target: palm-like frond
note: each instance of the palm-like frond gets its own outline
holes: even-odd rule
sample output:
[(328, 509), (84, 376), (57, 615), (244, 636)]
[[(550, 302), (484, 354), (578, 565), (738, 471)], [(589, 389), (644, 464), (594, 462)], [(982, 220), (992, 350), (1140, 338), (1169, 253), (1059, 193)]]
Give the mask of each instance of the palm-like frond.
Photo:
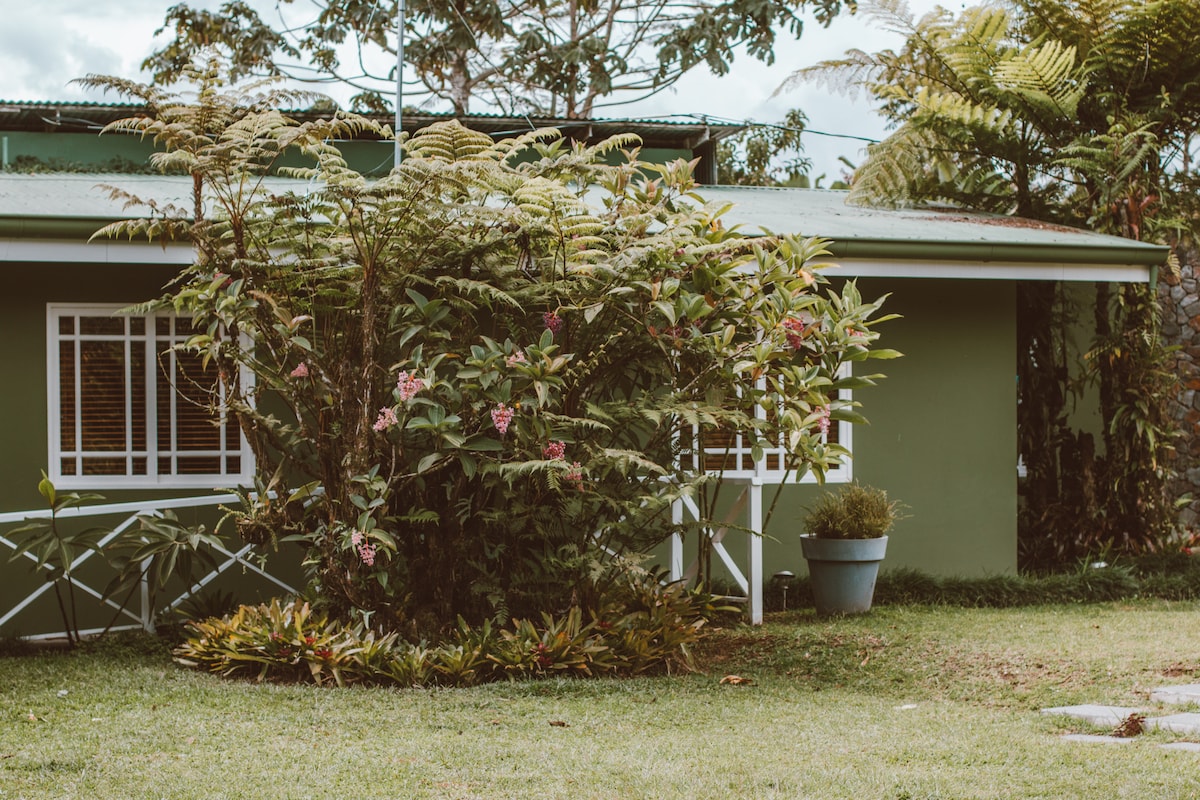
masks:
[(1056, 121), (1070, 123), (1076, 119), (1079, 102), (1086, 92), (1088, 84), (1086, 73), (1077, 69), (1075, 48), (1052, 40), (1042, 45), (1019, 50), (998, 64), (995, 70), (995, 81), (998, 89), (1012, 94), (1017, 101), (1045, 118), (1047, 126)]

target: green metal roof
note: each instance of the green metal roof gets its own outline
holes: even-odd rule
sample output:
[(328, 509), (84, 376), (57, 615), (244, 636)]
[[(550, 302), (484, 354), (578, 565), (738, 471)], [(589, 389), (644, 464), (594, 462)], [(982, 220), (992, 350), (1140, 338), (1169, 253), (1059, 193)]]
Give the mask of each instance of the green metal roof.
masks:
[(908, 209), (886, 209), (847, 205), (844, 191), (718, 186), (704, 187), (698, 192), (706, 201), (735, 204), (724, 218), (726, 225), (740, 225), (744, 232), (757, 232), (759, 228), (832, 239), (831, 252), (839, 258), (914, 259), (1112, 264), (1153, 266), (1165, 264), (1170, 248), (1032, 220), (942, 208)]
[[(847, 205), (844, 191), (708, 186), (697, 191), (708, 202), (733, 204), (723, 219), (728, 227), (735, 225), (748, 234), (766, 230), (830, 238), (833, 255), (840, 259), (905, 260), (1112, 265), (1149, 268), (1166, 263), (1170, 248), (1065, 227), (1003, 216), (937, 209), (879, 209)], [(190, 209), (191, 179), (178, 176), (69, 174), (0, 174), (0, 238), (86, 238), (104, 223), (131, 215), (120, 202), (110, 199), (99, 184), (116, 185), (133, 194)], [(271, 177), (266, 181), (273, 191), (302, 190), (305, 182)]]
[[(596, 142), (617, 134), (636, 133), (647, 148), (692, 149), (702, 143), (735, 135), (748, 127), (743, 124), (715, 122), (689, 115), (665, 118), (581, 119), (493, 114), (466, 114), (415, 112), (406, 111), (402, 121), (404, 130), (413, 132), (437, 122), (457, 119), (468, 128), (489, 134), (495, 138), (509, 137), (540, 128), (557, 128), (569, 137)], [(146, 107), (135, 104), (80, 102), (0, 100), (0, 131), (95, 132), (111, 122), (144, 113)], [(328, 117), (328, 109), (298, 109), (283, 112), (300, 121)], [(393, 125), (394, 117), (387, 114), (365, 113), (362, 115), (386, 125)]]

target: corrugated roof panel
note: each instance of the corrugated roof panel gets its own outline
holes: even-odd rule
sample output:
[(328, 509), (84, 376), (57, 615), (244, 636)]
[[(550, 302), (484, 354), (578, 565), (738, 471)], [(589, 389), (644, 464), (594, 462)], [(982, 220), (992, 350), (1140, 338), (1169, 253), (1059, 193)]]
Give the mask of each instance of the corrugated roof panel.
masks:
[[(1004, 216), (935, 209), (892, 210), (847, 205), (844, 191), (708, 186), (697, 191), (707, 202), (733, 205), (724, 218), (726, 226), (738, 225), (744, 233), (758, 233), (760, 229), (833, 239), (838, 258), (953, 260), (979, 262), (997, 261), (1153, 265), (1165, 263), (1169, 248), (1050, 224)], [(64, 230), (78, 231), (80, 221), (121, 219), (139, 213), (108, 197), (101, 184), (112, 184), (132, 194), (190, 209), (191, 179), (181, 176), (66, 174), (0, 175), (0, 224), (7, 220), (12, 231), (19, 221), (41, 220), (41, 231), (61, 220)], [(304, 191), (307, 182), (269, 177), (266, 182), (273, 192)]]
[(699, 193), (710, 202), (729, 202), (735, 205), (725, 218), (726, 224), (740, 224), (749, 232), (761, 226), (774, 231), (785, 231), (846, 241), (854, 240), (957, 243), (966, 244), (1005, 244), (1115, 247), (1134, 250), (1163, 248), (1074, 228), (1014, 217), (943, 208), (889, 209), (848, 205), (845, 191), (729, 186), (715, 186), (702, 188)]

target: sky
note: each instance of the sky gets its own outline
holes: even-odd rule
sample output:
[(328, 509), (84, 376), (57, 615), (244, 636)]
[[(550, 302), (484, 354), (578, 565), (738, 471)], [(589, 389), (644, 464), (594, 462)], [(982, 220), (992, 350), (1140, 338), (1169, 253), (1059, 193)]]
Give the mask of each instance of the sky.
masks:
[[(140, 62), (167, 39), (153, 37), (167, 10), (177, 0), (0, 0), (4, 21), (0, 28), (0, 99), (14, 101), (45, 100), (115, 101), (119, 98), (87, 91), (69, 82), (88, 74), (104, 74), (144, 81), (150, 77), (139, 71)], [(597, 115), (612, 118), (669, 118), (673, 115), (704, 115), (723, 121), (779, 122), (790, 108), (801, 108), (809, 119), (809, 130), (881, 139), (888, 131), (864, 98), (849, 98), (812, 83), (772, 96), (793, 70), (842, 55), (849, 46), (871, 51), (901, 45), (901, 37), (874, 27), (864, 16), (840, 16), (826, 30), (814, 22), (807, 24), (800, 40), (779, 39), (775, 64), (769, 67), (744, 54), (735, 59), (731, 73), (718, 79), (699, 66), (672, 88), (644, 102), (607, 108)], [(813, 175), (827, 174), (827, 183), (843, 173), (839, 155), (861, 163), (863, 142), (812, 133), (804, 137), (805, 154), (814, 161)], [(274, 0), (250, 0), (266, 20), (277, 19)], [(909, 8), (919, 17), (939, 4), (933, 0), (908, 0)], [(297, 0), (294, 6), (284, 6), (284, 14), (298, 22), (306, 0)], [(192, 6), (214, 9), (220, 5), (219, 0), (192, 0)], [(962, 2), (942, 0), (941, 5), (958, 10)], [(352, 91), (342, 97), (326, 88), (337, 100), (347, 100)]]

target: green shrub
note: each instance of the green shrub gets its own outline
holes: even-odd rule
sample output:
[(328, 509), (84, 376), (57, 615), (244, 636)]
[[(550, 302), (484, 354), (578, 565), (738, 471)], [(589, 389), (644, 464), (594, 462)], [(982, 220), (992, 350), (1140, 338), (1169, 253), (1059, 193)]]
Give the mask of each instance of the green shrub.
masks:
[[(1108, 602), (1139, 597), (1150, 597), (1179, 601), (1200, 599), (1200, 559), (1172, 563), (1169, 571), (1158, 571), (1161, 564), (1141, 561), (1110, 565), (1099, 568), (1087, 567), (1073, 572), (1044, 575), (996, 575), (973, 578), (933, 576), (913, 570), (897, 569), (881, 573), (876, 584), (875, 603), (881, 605), (924, 604), (1001, 608), (1037, 605)], [(800, 578), (789, 591), (788, 604), (792, 609), (811, 605), (807, 578)]]

